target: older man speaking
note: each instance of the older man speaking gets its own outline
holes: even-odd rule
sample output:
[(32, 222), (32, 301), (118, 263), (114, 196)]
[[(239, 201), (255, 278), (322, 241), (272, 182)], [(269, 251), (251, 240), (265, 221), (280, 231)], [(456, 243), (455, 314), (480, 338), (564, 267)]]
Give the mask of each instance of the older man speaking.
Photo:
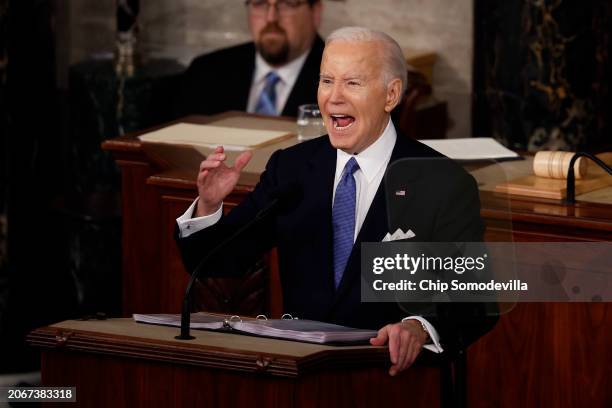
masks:
[[(277, 245), (285, 312), (299, 317), (357, 327), (379, 329), (377, 337), (370, 340), (373, 345), (389, 345), (392, 376), (410, 366), (424, 348), (436, 353), (450, 354), (468, 344), (487, 330), (494, 321), (469, 320), (455, 315), (459, 308), (437, 309), (423, 317), (395, 303), (364, 303), (360, 297), (360, 258), (362, 242), (380, 242), (389, 230), (385, 186), (382, 180), (386, 170), (392, 163), (407, 158), (441, 158), (440, 154), (418, 142), (397, 134), (389, 114), (400, 101), (406, 85), (406, 69), (404, 59), (398, 44), (386, 34), (365, 28), (350, 27), (337, 30), (327, 39), (320, 70), (318, 100), (328, 135), (274, 153), (253, 192), (226, 216), (222, 216), (222, 202), (235, 186), (242, 170), (251, 157), (249, 152), (242, 153), (231, 167), (227, 165), (225, 152), (221, 146), (201, 164), (197, 180), (199, 196), (183, 216), (177, 219), (179, 234), (178, 242), (188, 270), (192, 270), (206, 250), (250, 220), (272, 200), (272, 192), (285, 185), (298, 185), (304, 195), (296, 205), (280, 214), (265, 220), (238, 244), (241, 257), (225, 256), (218, 266), (229, 274), (264, 251)], [(458, 166), (453, 166), (442, 183), (423, 190), (423, 183), (414, 184), (419, 191), (411, 192), (401, 223), (414, 232), (420, 241), (468, 242), (482, 240), (483, 224), (479, 214), (478, 192), (474, 180)]]

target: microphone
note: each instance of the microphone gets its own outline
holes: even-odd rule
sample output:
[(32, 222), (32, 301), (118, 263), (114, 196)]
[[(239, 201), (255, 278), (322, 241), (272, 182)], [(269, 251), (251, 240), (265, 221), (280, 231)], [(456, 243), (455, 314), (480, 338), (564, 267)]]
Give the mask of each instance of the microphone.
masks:
[(296, 183), (291, 183), (273, 190), (270, 194), (272, 200), (258, 212), (254, 218), (240, 228), (210, 251), (198, 264), (193, 271), (185, 292), (182, 308), (180, 335), (176, 336), (175, 339), (182, 340), (190, 340), (196, 338), (190, 335), (190, 295), (192, 288), (204, 267), (209, 260), (221, 252), (231, 243), (259, 222), (271, 215), (288, 211), (295, 207), (302, 198), (302, 188)]

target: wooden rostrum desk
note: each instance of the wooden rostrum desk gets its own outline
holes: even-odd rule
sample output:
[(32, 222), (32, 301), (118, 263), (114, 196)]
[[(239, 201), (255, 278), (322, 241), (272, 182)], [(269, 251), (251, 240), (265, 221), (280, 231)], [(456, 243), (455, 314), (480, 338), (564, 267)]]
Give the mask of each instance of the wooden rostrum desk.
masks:
[(193, 330), (195, 340), (187, 341), (174, 340), (178, 328), (140, 324), (128, 319), (112, 319), (104, 321), (67, 321), (34, 331), (27, 337), (30, 343), (42, 349), (42, 381), (45, 386), (76, 386), (77, 407), (215, 407), (276, 407), (280, 408), (319, 407), (365, 407), (388, 406), (439, 407), (439, 369), (422, 366), (399, 377), (390, 377), (387, 372), (388, 353), (385, 347), (358, 346), (342, 347), (327, 346), (224, 333)]
[[(612, 355), (609, 351), (612, 334), (612, 310), (608, 303), (520, 303), (509, 313), (502, 316), (496, 328), (468, 349), (468, 390), (469, 406), (579, 406), (587, 402), (595, 406), (602, 406), (612, 400)], [(197, 195), (195, 181), (197, 171), (190, 157), (185, 166), (175, 157), (161, 155), (144, 147), (134, 134), (104, 142), (103, 148), (112, 152), (122, 171), (123, 244), (123, 312), (126, 317), (133, 313), (179, 312), (188, 275), (184, 269), (173, 236), (176, 217), (182, 213)], [(499, 196), (483, 187), (481, 191), (481, 213), (487, 225), (486, 239), (490, 241), (545, 242), (558, 241), (610, 241), (612, 237), (612, 204), (580, 202), (571, 206), (553, 200)], [(213, 310), (242, 312), (256, 306), (276, 318), (283, 312), (278, 274), (271, 259), (271, 268), (244, 280), (208, 280), (198, 288), (202, 307)], [(266, 161), (272, 151), (295, 142), (289, 141), (258, 151), (225, 204), (226, 210), (237, 203), (253, 188)], [(241, 120), (246, 114), (230, 112), (212, 117), (189, 117), (182, 120), (194, 123), (223, 122)], [(277, 119), (279, 126), (293, 126), (289, 119)]]

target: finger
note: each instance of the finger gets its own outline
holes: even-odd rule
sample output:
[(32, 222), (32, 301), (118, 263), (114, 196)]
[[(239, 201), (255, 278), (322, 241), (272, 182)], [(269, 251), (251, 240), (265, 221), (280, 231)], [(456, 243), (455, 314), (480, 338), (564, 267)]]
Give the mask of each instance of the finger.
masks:
[(371, 344), (377, 346), (381, 346), (387, 343), (388, 337), (387, 326), (386, 326), (384, 327), (378, 331), (377, 337), (371, 338), (370, 341)]
[(222, 161), (226, 160), (227, 157), (226, 154), (221, 152), (222, 153), (214, 153), (209, 155), (206, 159), (206, 160), (211, 161)]
[(404, 331), (400, 337), (401, 341), (399, 351), (398, 362), (397, 367), (398, 365), (398, 372), (403, 371), (407, 366), (410, 357), (410, 353), (411, 339), (410, 335)]
[(408, 346), (409, 342), (409, 338), (405, 332), (401, 331), (397, 336), (398, 342), (396, 362), (389, 370), (389, 374), (393, 376), (399, 373), (405, 368), (405, 364), (407, 359)]
[(200, 168), (200, 172), (210, 169), (216, 168), (220, 166), (223, 163), (219, 161), (205, 161), (201, 163)]
[(224, 151), (224, 147), (222, 146), (217, 146), (214, 151), (214, 153), (223, 153)]
[(198, 174), (197, 181), (198, 184), (203, 184), (207, 177), (209, 173), (209, 170), (205, 169)]
[(389, 342), (389, 350), (391, 362), (395, 365), (397, 365), (398, 361), (399, 348), (400, 344), (399, 334), (397, 330), (394, 329), (390, 330), (388, 344)]
[(234, 167), (237, 171), (242, 171), (242, 170), (250, 160), (252, 156), (252, 152), (250, 151), (245, 151), (237, 157), (235, 162)]
[[(389, 354), (391, 358), (391, 362), (394, 364), (389, 369), (389, 375), (393, 376), (397, 374), (400, 370), (399, 371), (400, 366), (399, 355), (400, 354), (399, 347), (401, 340), (396, 336), (391, 335), (389, 338)], [(392, 343), (397, 345), (392, 347)]]
[(199, 166), (199, 172), (200, 172), (210, 167), (210, 163), (216, 162), (217, 161), (212, 161), (207, 158), (207, 159), (202, 161)]
[(422, 345), (418, 342), (415, 342), (415, 343), (411, 350), (411, 354), (409, 359), (407, 368), (411, 366), (416, 360), (422, 349)]
[(402, 340), (402, 345), (400, 353), (400, 360), (398, 364), (398, 372), (403, 371), (410, 366), (411, 362), (412, 353), (412, 349), (414, 346), (413, 338), (410, 334), (406, 333)]

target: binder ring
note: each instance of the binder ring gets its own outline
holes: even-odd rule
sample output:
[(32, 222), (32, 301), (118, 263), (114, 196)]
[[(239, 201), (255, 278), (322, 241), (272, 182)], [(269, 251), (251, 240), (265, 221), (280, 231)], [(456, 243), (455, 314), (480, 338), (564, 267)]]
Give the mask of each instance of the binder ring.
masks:
[(235, 322), (233, 321), (241, 322), (242, 322), (242, 321), (241, 317), (237, 315), (234, 315), (229, 318), (229, 322)]
[(263, 315), (264, 314), (260, 314), (256, 316), (256, 319), (259, 320), (268, 320), (267, 316)]
[(294, 319), (291, 314), (287, 313), (286, 313), (281, 316), (282, 321), (283, 320), (292, 320)]

